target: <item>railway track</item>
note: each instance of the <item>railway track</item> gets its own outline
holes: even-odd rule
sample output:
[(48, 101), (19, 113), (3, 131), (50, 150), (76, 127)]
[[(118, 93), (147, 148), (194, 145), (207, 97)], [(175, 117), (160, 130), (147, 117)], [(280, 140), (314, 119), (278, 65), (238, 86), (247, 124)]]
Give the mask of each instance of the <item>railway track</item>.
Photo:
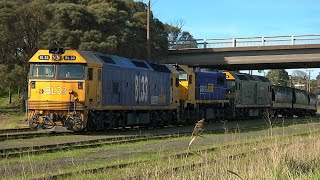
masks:
[(2, 134), (11, 133), (26, 132), (35, 131), (30, 128), (14, 128), (12, 129), (0, 129), (0, 136)]
[(160, 139), (172, 138), (182, 136), (179, 134), (172, 134), (170, 135), (138, 136), (134, 136), (130, 137), (126, 136), (118, 137), (111, 137), (99, 139), (91, 140), (76, 142), (61, 143), (52, 145), (42, 145), (30, 147), (21, 147), (4, 149), (0, 149), (0, 157), (4, 158), (17, 157), (23, 156), (26, 155), (38, 154), (47, 153), (66, 150), (75, 149), (95, 147), (99, 147), (105, 145), (119, 144), (128, 143), (140, 142), (140, 141)]
[[(46, 145), (38, 145), (19, 147), (3, 149), (0, 148), (0, 157), (4, 158), (19, 157), (27, 155), (32, 155), (62, 151), (74, 149), (81, 149), (85, 148), (98, 147), (106, 145), (120, 144), (127, 143), (133, 143), (143, 141), (164, 139), (180, 137), (189, 137), (191, 134), (190, 130), (189, 132), (173, 133), (164, 134), (156, 135), (120, 135), (114, 136), (116, 135), (110, 135), (109, 137), (90, 140), (79, 141), (62, 143)], [(228, 128), (228, 132), (240, 131), (243, 132), (250, 131), (259, 130), (267, 128), (266, 125), (262, 125), (253, 127), (251, 126), (242, 128), (236, 127), (232, 128)], [(219, 134), (226, 133), (226, 129), (219, 129), (215, 130), (206, 130), (205, 134)], [(280, 121), (278, 124), (281, 124)], [(289, 124), (291, 123), (286, 123)]]
[[(82, 133), (71, 132), (65, 131), (37, 131), (33, 130), (30, 128), (19, 128), (15, 129), (6, 129), (0, 130), (0, 142), (3, 141), (17, 139), (27, 139), (41, 137), (46, 137), (63, 135), (67, 135), (84, 134)], [(110, 133), (120, 131), (116, 129), (112, 130), (110, 130)], [(226, 128), (224, 128), (224, 131), (228, 131), (229, 130), (226, 126)], [(129, 129), (125, 131), (129, 131), (132, 130), (136, 130), (138, 129)], [(144, 130), (146, 128), (140, 128), (140, 129), (137, 130)], [(90, 133), (94, 135), (99, 133), (100, 132), (96, 133)], [(276, 124), (281, 124), (281, 122), (277, 122)], [(221, 131), (222, 132), (223, 132), (222, 128)], [(219, 130), (216, 131), (219, 132)]]
[(40, 137), (58, 136), (75, 134), (76, 133), (68, 132), (59, 132), (59, 133), (51, 131), (45, 131), (41, 132), (33, 131), (29, 131), (31, 132), (15, 133), (4, 133), (0, 134), (0, 141), (3, 141), (17, 139), (26, 139)]
[[(124, 163), (120, 164), (104, 166), (95, 168), (93, 168), (77, 171), (72, 172), (55, 174), (41, 177), (35, 179), (61, 179), (72, 176), (76, 174), (87, 174), (98, 173), (107, 170), (116, 169), (120, 169), (140, 164), (146, 163), (150, 163), (154, 161), (153, 159), (148, 159), (150, 160), (145, 160), (128, 163)], [(211, 161), (206, 161), (198, 163), (194, 163), (186, 165), (173, 167), (166, 169), (162, 170), (160, 173), (164, 174), (173, 171), (177, 171), (186, 168), (194, 168), (202, 165), (205, 163), (210, 163), (217, 162), (222, 160), (227, 159), (237, 158), (249, 155), (254, 153), (258, 153), (262, 151), (268, 151), (273, 147), (264, 147), (260, 148), (235, 154), (229, 155), (229, 156), (216, 159), (212, 159)], [(258, 140), (251, 142), (247, 142), (228, 145), (216, 146), (216, 147), (201, 149), (196, 152), (200, 154), (203, 153), (214, 152), (223, 149), (241, 146), (249, 146), (255, 144), (266, 142), (271, 139), (266, 139), (262, 140)], [(186, 152), (182, 152), (184, 153), (179, 153), (163, 157), (163, 159), (171, 159), (175, 158), (176, 159), (184, 157), (186, 158), (190, 156), (194, 156), (194, 153)], [(122, 177), (122, 179), (145, 179), (145, 177), (151, 177), (153, 174), (140, 174), (130, 177)], [(309, 134), (307, 133), (302, 133), (298, 134), (293, 135), (295, 136), (301, 136)], [(290, 145), (289, 143), (285, 143), (280, 146), (286, 146)], [(281, 138), (288, 137), (285, 136)]]

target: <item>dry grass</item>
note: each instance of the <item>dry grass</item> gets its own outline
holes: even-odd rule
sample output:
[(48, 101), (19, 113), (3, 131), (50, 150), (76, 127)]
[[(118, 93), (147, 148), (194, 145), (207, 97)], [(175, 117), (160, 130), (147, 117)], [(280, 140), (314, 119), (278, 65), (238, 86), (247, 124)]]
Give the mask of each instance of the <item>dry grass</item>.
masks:
[[(201, 154), (201, 158), (198, 157), (198, 161), (193, 159), (193, 163), (201, 163), (201, 165), (195, 167), (190, 164), (191, 161), (187, 159), (182, 159), (180, 162), (183, 168), (179, 169), (174, 168), (179, 162), (170, 159), (166, 164), (160, 162), (151, 166), (142, 168), (145, 175), (138, 179), (185, 179), (189, 180), (198, 179), (274, 179), (311, 179), (319, 172), (320, 166), (320, 154), (319, 150), (320, 146), (320, 141), (315, 138), (309, 137), (303, 140), (298, 138), (290, 139), (290, 145), (286, 146), (276, 141), (272, 142), (271, 148), (267, 151), (259, 151), (256, 153), (251, 153), (246, 156), (230, 158), (223, 158), (217, 161), (212, 160), (217, 158), (215, 154), (205, 153)], [(123, 172), (126, 176), (118, 176), (119, 179), (134, 176), (140, 170), (132, 171), (133, 168), (129, 168)], [(223, 149), (220, 155), (222, 157), (227, 157), (230, 152)], [(230, 151), (238, 152), (235, 149)], [(243, 149), (243, 147), (238, 149)]]
[[(197, 151), (197, 143), (193, 144), (193, 151), (197, 152), (201, 156), (183, 156), (176, 158), (163, 159), (161, 154), (150, 163), (144, 163), (125, 168), (110, 170), (95, 174), (86, 174), (76, 175), (77, 179), (167, 179), (185, 179), (189, 180), (198, 179), (284, 179), (317, 179), (320, 175), (320, 136), (319, 132), (313, 133), (314, 128), (310, 128), (310, 133), (305, 135), (282, 138), (274, 134), (269, 140), (264, 142), (233, 146), (229, 148), (221, 148), (214, 152)], [(241, 156), (231, 156), (242, 152), (251, 152)], [(267, 150), (261, 150), (267, 147)], [(74, 179), (75, 177), (69, 178)]]
[[(136, 164), (125, 168), (106, 170), (102, 172), (81, 174), (77, 173), (68, 179), (129, 179), (138, 175), (139, 179), (309, 179), (314, 178), (317, 173), (320, 174), (318, 170), (320, 166), (320, 138), (319, 130), (316, 134), (311, 131), (318, 130), (313, 126), (308, 126), (303, 132), (311, 132), (307, 135), (281, 138), (281, 132), (275, 128), (272, 137), (266, 132), (268, 140), (258, 143), (252, 143), (252, 139), (246, 137), (245, 142), (250, 142), (249, 144), (220, 148), (213, 152), (197, 151), (200, 149), (219, 146), (217, 141), (211, 141), (208, 137), (196, 140), (191, 148), (194, 153), (187, 156), (164, 158), (171, 154), (175, 154), (180, 153), (180, 148), (174, 149), (169, 149), (180, 141), (180, 139), (176, 141), (170, 140), (162, 142), (169, 146), (158, 146), (152, 153), (148, 149), (152, 145), (143, 143), (143, 150), (135, 151), (131, 151), (135, 145), (121, 146), (128, 153), (125, 158), (122, 153), (116, 154), (121, 148), (107, 154), (117, 156), (134, 161), (148, 159), (153, 161)], [(53, 161), (46, 160), (39, 164), (35, 164), (32, 156), (30, 156), (29, 164), (23, 160), (19, 163), (22, 167), (20, 178), (29, 178), (35, 175), (39, 175), (39, 170), (42, 172), (56, 172), (68, 170), (74, 170), (80, 167), (85, 168), (94, 167), (98, 165), (84, 159), (94, 152), (86, 152), (78, 153), (82, 156), (79, 160), (78, 155), (72, 154), (72, 158), (64, 158), (71, 165), (67, 168), (61, 166), (59, 170), (53, 170), (52, 166)], [(91, 156), (92, 160), (100, 159), (98, 162), (102, 164), (121, 163), (116, 159), (110, 159), (101, 155), (99, 156)], [(230, 144), (239, 142), (240, 133), (234, 133), (231, 135), (237, 137), (232, 140), (232, 138), (226, 139), (226, 143)], [(186, 153), (189, 139), (185, 138), (182, 144), (181, 149)], [(192, 136), (199, 137), (203, 130), (203, 126), (196, 126), (197, 132)], [(230, 155), (238, 154), (242, 152), (254, 152), (243, 156), (238, 156), (230, 157)], [(206, 147), (201, 147), (202, 140), (209, 143)], [(271, 147), (266, 151), (260, 151), (258, 150), (265, 147)], [(11, 168), (8, 163), (4, 163), (3, 168)], [(8, 177), (19, 177), (12, 174), (8, 174)], [(162, 141), (157, 141), (153, 143), (159, 145)], [(84, 167), (79, 161), (84, 162), (86, 166)], [(192, 166), (197, 163), (201, 163), (197, 166)], [(298, 129), (296, 126), (290, 129)], [(147, 152), (150, 156), (145, 156)], [(193, 155), (197, 153), (201, 156)], [(49, 154), (46, 156), (53, 156)]]
[(200, 119), (202, 120), (199, 120), (196, 124), (192, 133), (191, 140), (189, 143), (188, 147), (188, 151), (189, 151), (192, 144), (196, 139), (196, 138), (200, 137), (203, 131), (204, 131), (203, 126), (205, 119)]

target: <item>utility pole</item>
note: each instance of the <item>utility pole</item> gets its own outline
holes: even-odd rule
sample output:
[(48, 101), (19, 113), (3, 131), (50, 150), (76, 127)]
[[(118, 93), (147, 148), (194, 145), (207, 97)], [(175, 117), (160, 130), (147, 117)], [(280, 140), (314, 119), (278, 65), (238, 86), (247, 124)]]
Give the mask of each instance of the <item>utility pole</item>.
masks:
[(150, 60), (151, 58), (151, 46), (150, 31), (150, 8), (151, 10), (150, 4), (150, 0), (148, 0), (148, 4), (147, 17), (147, 59)]
[(314, 70), (306, 70), (308, 73), (308, 77), (307, 90), (309, 92), (311, 92), (311, 78), (310, 80), (311, 72)]

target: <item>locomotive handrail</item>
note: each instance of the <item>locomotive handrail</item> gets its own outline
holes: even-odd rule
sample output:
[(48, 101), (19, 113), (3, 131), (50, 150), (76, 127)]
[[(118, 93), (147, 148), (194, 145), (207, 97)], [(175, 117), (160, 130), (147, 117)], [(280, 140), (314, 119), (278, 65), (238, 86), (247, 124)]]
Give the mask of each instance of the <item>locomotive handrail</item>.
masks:
[(316, 44), (320, 44), (320, 34), (307, 34), (305, 35), (295, 35), (273, 36), (260, 36), (248, 37), (226, 38), (212, 38), (196, 39), (186, 40), (168, 41), (168, 50), (191, 49), (199, 49), (214, 48), (237, 47), (263, 46), (289, 45)]

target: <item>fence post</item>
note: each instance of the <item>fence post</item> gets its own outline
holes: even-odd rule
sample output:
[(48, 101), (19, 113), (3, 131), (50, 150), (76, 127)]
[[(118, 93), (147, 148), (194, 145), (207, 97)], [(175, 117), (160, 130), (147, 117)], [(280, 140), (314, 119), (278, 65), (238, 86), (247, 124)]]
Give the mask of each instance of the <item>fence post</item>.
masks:
[(265, 44), (265, 40), (263, 36), (262, 38), (262, 46), (266, 45)]
[(233, 47), (236, 47), (236, 38), (234, 38), (233, 37), (232, 42)]
[(291, 37), (291, 45), (295, 45), (294, 44), (295, 39), (293, 35)]
[(204, 49), (206, 49), (207, 39), (204, 39)]
[(178, 39), (176, 39), (176, 43), (175, 46), (176, 44), (176, 49), (178, 49)]

